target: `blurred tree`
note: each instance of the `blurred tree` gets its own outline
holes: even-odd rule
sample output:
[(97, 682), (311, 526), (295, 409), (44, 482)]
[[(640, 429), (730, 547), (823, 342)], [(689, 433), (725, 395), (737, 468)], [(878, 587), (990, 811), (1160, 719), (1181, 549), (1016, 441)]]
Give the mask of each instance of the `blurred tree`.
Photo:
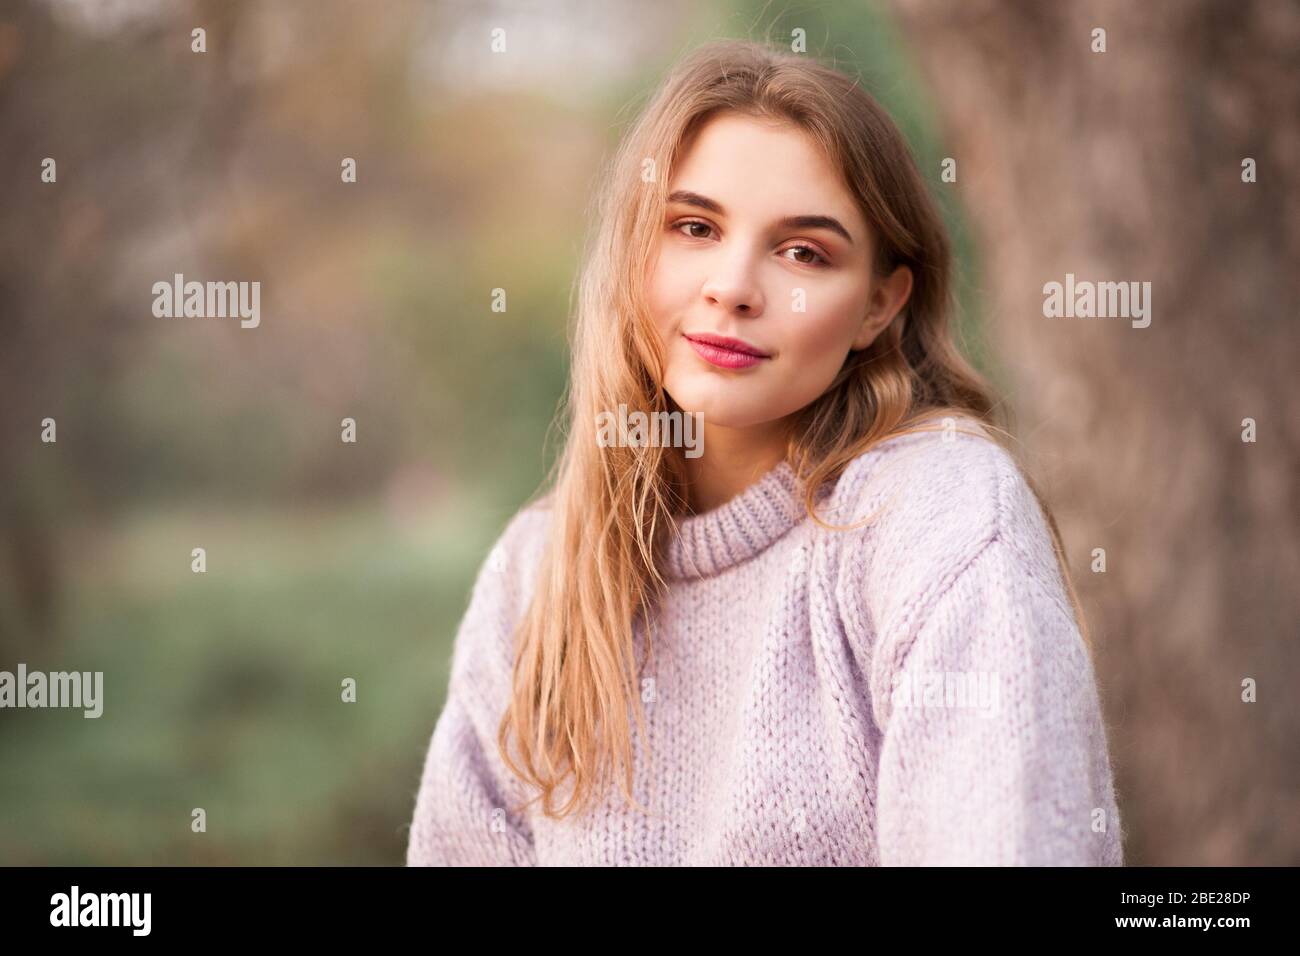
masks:
[[(1299, 669), (1300, 547), (1296, 534), (1300, 423), (1294, 364), (1300, 349), (1296, 310), (1300, 297), (1300, 6), (1232, 0), (1047, 4), (1020, 0), (892, 0), (892, 5), (932, 84), (959, 173), (957, 188), (976, 221), (991, 299), (989, 336), (1013, 372), (1013, 404), (1057, 512), (1099, 648), (1130, 862), (1184, 865), (1300, 863), (1300, 762), (1294, 760), (1300, 709), (1292, 689)], [(1121, 319), (1045, 319), (1042, 286), (1068, 274), (1084, 279), (1152, 282), (1153, 318), (1146, 329)], [(1240, 700), (1245, 677), (1259, 681), (1259, 704)], [(1092, 549), (1106, 549), (1107, 573), (1091, 573)], [(1241, 441), (1245, 418), (1258, 422), (1258, 442)], [(1258, 182), (1243, 182), (1244, 159), (1256, 160)], [(1105, 30), (1106, 52), (1093, 52), (1097, 28)]]
[[(104, 505), (117, 491), (111, 484), (71, 481), (71, 474), (107, 473), (119, 447), (95, 425), (107, 383), (138, 354), (144, 328), (120, 280), (116, 251), (128, 246), (144, 225), (167, 208), (174, 195), (147, 174), (164, 142), (177, 148), (187, 176), (202, 177), (223, 155), (220, 135), (197, 146), (194, 112), (207, 110), (217, 128), (228, 134), (236, 128), (228, 54), (222, 56), (220, 44), (197, 66), (176, 56), (156, 55), (157, 32), (146, 29), (108, 37), (64, 28), (51, 3), (15, 0), (0, 11), (0, 181), (4, 190), (4, 224), (0, 234), (0, 515), (0, 568), (4, 568), (0, 628), (0, 654), (43, 649), (56, 633), (60, 570), (55, 527), (80, 511)], [(219, 39), (230, 28), (243, 4), (210, 3), (204, 12), (209, 34)], [(57, 442), (41, 443), (42, 420), (55, 419)], [(46, 158), (54, 160), (52, 182), (42, 179)]]

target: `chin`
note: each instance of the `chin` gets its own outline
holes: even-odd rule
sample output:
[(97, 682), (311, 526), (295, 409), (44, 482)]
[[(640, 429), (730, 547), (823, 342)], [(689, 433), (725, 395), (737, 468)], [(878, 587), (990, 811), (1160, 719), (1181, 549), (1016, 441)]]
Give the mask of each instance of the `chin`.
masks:
[(688, 413), (702, 413), (704, 424), (708, 426), (735, 429), (751, 427), (771, 420), (777, 416), (771, 414), (764, 408), (756, 408), (744, 401), (742, 396), (734, 392), (728, 393), (726, 389), (720, 391), (714, 388), (708, 396), (687, 392), (684, 401), (674, 398), (679, 408)]
[(755, 370), (740, 374), (691, 369), (685, 374), (668, 374), (665, 378), (665, 389), (679, 409), (688, 413), (702, 413), (706, 424), (728, 428), (743, 428), (766, 423), (785, 416), (795, 409), (789, 408), (788, 389), (772, 378), (754, 374)]

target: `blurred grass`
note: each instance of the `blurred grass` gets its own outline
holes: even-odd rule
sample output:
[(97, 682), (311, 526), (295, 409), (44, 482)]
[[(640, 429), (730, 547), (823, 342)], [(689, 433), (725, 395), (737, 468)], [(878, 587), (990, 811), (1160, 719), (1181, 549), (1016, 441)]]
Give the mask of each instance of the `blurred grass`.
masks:
[[(71, 638), (58, 655), (71, 668), (104, 671), (104, 715), (91, 720), (72, 710), (6, 710), (0, 723), (0, 747), (10, 771), (0, 792), (0, 859), (6, 864), (400, 864), (424, 749), (443, 702), (453, 637), (476, 572), (506, 517), (466, 489), (445, 505), (395, 520), (377, 504), (347, 509), (219, 513), (181, 510), (137, 513), (82, 548), (64, 630)], [(208, 571), (198, 575), (189, 569), (189, 551), (197, 541), (207, 548)], [(207, 810), (207, 833), (191, 833), (191, 809)], [(357, 703), (341, 702), (341, 681), (356, 678)], [(29, 669), (60, 669), (60, 661), (29, 662)]]

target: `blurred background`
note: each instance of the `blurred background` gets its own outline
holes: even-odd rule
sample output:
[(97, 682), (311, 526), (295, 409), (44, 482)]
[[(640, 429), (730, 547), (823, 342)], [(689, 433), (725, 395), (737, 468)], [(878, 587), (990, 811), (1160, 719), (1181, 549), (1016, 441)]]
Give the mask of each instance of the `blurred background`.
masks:
[[(1131, 864), (1300, 864), (1300, 534), (1300, 405), (1294, 365), (1300, 354), (1300, 5), (1265, 2), (1039, 3), (1010, 0), (839, 2), (629, 2), (5, 0), (0, 26), (0, 669), (104, 671), (104, 716), (88, 721), (77, 710), (0, 710), (0, 864), (400, 864), (425, 749), (445, 694), (451, 640), (488, 547), (543, 476), (556, 443), (545, 438), (565, 385), (565, 322), (598, 169), (670, 63), (693, 46), (722, 35), (787, 43), (802, 28), (809, 52), (834, 59), (886, 105), (910, 139), (955, 235), (966, 350), (1008, 398), (1029, 468), (1054, 504), (1091, 626)], [(1043, 319), (1042, 285), (1065, 277), (1153, 282), (1153, 323)], [(178, 273), (187, 279), (261, 281), (261, 321), (154, 318), (152, 284)], [(357, 680), (357, 703), (340, 704), (342, 678)], [(207, 548), (207, 573), (191, 572), (192, 548)], [(342, 418), (357, 420), (357, 443), (340, 442)], [(190, 832), (193, 807), (207, 810), (207, 833)], [(940, 181), (942, 158), (957, 159), (957, 182)], [(489, 51), (496, 27), (506, 30), (507, 53)], [(40, 441), (44, 418), (57, 422), (57, 443)], [(1257, 681), (1258, 702), (1241, 701), (1243, 679)], [(1107, 30), (1107, 52), (1091, 52), (1095, 27)], [(206, 53), (191, 52), (193, 28), (206, 30)], [(356, 183), (341, 182), (343, 159), (356, 159)], [(1257, 421), (1257, 442), (1240, 440), (1245, 417)], [(56, 159), (57, 182), (41, 181), (44, 158)], [(1257, 182), (1242, 182), (1243, 158), (1256, 160)], [(1092, 572), (1094, 548), (1107, 550), (1106, 573)], [(507, 311), (492, 311), (492, 289), (506, 289)]]

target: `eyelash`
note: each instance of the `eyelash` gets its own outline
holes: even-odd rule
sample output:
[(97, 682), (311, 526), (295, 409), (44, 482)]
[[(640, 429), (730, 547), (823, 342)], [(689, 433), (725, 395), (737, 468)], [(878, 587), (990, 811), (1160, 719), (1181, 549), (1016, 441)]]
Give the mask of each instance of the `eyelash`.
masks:
[[(800, 249), (807, 250), (817, 257), (817, 261), (809, 262), (801, 262), (797, 260), (789, 260), (799, 265), (815, 267), (823, 267), (829, 265), (829, 260), (812, 246), (805, 244), (800, 244), (787, 248), (784, 252)], [(697, 224), (712, 229), (710, 224), (700, 220), (692, 219), (688, 220), (681, 220), (673, 224), (672, 229), (691, 239), (697, 239), (701, 237), (690, 236), (682, 231), (682, 227)]]

